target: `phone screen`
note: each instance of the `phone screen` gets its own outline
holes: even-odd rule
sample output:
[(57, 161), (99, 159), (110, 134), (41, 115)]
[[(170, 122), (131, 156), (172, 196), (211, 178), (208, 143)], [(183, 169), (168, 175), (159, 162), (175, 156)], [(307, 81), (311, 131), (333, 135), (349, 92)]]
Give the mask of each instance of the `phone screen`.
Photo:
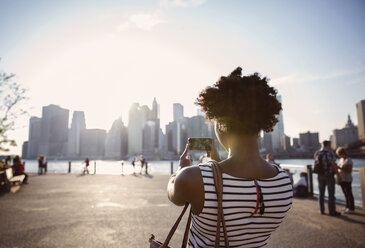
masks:
[(213, 139), (211, 138), (190, 138), (188, 139), (189, 145), (189, 150), (195, 150), (210, 151), (212, 147), (213, 141)]

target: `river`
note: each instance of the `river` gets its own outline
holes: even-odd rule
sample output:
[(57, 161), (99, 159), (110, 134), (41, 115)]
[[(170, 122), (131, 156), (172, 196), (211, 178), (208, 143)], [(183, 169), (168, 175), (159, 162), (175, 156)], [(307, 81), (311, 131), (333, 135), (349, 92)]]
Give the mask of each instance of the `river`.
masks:
[[(128, 175), (133, 173), (133, 168), (130, 162), (126, 161), (95, 160), (97, 161), (90, 161), (90, 173), (94, 174), (94, 166), (96, 162), (96, 174), (122, 175), (122, 162), (124, 163), (123, 170), (123, 175)], [(279, 159), (275, 160), (285, 168), (289, 168), (291, 173), (293, 173), (294, 182), (298, 181), (300, 172), (305, 170), (304, 165), (314, 164), (312, 159)], [(365, 159), (353, 159), (354, 164), (353, 179), (352, 187), (356, 206), (362, 206), (361, 189), (359, 171), (355, 169), (365, 166)], [(171, 170), (171, 161), (148, 161), (148, 170), (149, 174), (162, 174), (169, 175)], [(55, 173), (68, 173), (69, 162), (64, 160), (50, 160), (48, 163), (48, 172)], [(83, 161), (79, 160), (71, 162), (71, 173), (82, 173), (84, 166)], [(26, 164), (25, 168), (26, 172), (38, 172), (38, 161), (34, 160), (25, 160)], [(340, 186), (336, 185), (336, 200), (345, 201), (345, 199)], [(313, 181), (314, 193), (318, 193), (318, 187), (316, 174), (313, 174)], [(178, 161), (173, 161), (173, 171), (176, 171), (178, 166)], [(136, 163), (135, 172), (140, 173), (140, 167), (139, 163)], [(303, 167), (296, 167), (296, 165), (303, 165)]]

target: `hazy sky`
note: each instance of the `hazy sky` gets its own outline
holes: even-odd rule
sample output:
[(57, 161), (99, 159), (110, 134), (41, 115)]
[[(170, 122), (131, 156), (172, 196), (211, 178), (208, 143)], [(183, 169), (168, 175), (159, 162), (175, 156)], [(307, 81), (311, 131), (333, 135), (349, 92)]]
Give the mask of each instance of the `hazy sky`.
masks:
[[(0, 70), (17, 74), (17, 81), (28, 89), (30, 115), (41, 116), (41, 107), (52, 103), (71, 110), (70, 122), (73, 110), (85, 110), (87, 128), (109, 129), (115, 119), (122, 115), (123, 120), (127, 121), (128, 110), (132, 102), (151, 105), (155, 95), (160, 106), (161, 121), (163, 125), (172, 120), (172, 103), (179, 102), (184, 104), (186, 116), (195, 115), (197, 108), (193, 103), (201, 88), (214, 83), (222, 75), (227, 75), (239, 65), (245, 74), (257, 72), (270, 78), (270, 82), (282, 96), (285, 133), (292, 137), (297, 137), (299, 132), (320, 131), (320, 139), (327, 139), (334, 128), (344, 127), (348, 113), (357, 124), (355, 103), (365, 98), (365, 1), (256, 1), (162, 0), (158, 1), (82, 0), (77, 1), (21, 0), (0, 0)], [(29, 115), (19, 118), (16, 131), (11, 134), (21, 146), (11, 150), (20, 153), (22, 141), (27, 140)]]

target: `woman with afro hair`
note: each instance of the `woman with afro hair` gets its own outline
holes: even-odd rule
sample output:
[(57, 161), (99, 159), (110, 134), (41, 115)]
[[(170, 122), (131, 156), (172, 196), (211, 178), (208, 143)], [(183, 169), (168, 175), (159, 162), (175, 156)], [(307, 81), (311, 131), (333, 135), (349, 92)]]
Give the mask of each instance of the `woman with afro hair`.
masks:
[[(268, 85), (268, 79), (256, 73), (246, 76), (242, 76), (242, 70), (239, 66), (228, 76), (223, 76), (212, 86), (206, 87), (200, 94), (196, 101), (208, 119), (214, 121), (216, 135), (219, 141), (228, 152), (228, 158), (221, 161), (214, 145), (211, 152), (212, 158), (217, 162), (210, 162), (193, 166), (188, 154), (188, 145), (180, 158), (180, 166), (177, 172), (170, 178), (168, 185), (168, 198), (176, 205), (181, 206), (188, 202), (191, 206), (192, 216), (188, 245), (190, 247), (262, 247), (267, 244), (271, 233), (277, 229), (291, 206), (292, 200), (292, 185), (287, 173), (281, 169), (268, 163), (260, 157), (258, 146), (258, 136), (261, 131), (270, 132), (278, 121), (277, 116), (282, 108), (277, 99), (277, 91)], [(218, 217), (218, 205), (215, 184), (213, 178), (213, 163), (217, 164), (223, 180), (223, 187), (222, 202), (224, 222), (220, 229), (220, 239), (216, 241), (216, 229)]]

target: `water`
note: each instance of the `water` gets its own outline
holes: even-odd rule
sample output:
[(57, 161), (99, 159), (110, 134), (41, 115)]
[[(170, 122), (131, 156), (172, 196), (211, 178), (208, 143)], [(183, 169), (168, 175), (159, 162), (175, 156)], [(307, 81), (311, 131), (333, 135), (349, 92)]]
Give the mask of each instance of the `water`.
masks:
[[(124, 163), (123, 170), (123, 175), (128, 175), (133, 173), (133, 168), (130, 162), (126, 161), (113, 161), (98, 160), (90, 162), (89, 170), (92, 175), (94, 172), (94, 163), (96, 162), (96, 174), (118, 175), (122, 174), (122, 162)], [(298, 181), (300, 172), (305, 171), (305, 167), (295, 167), (295, 165), (308, 165), (313, 164), (313, 159), (282, 159), (276, 161), (281, 164), (286, 168), (289, 168), (293, 174), (294, 182)], [(150, 161), (148, 164), (148, 172), (151, 174), (169, 175), (171, 171), (171, 161)], [(353, 171), (353, 178), (352, 187), (356, 206), (362, 206), (360, 178), (359, 171)], [(60, 160), (50, 160), (48, 163), (48, 172), (55, 173), (68, 173), (68, 161)], [(25, 168), (26, 172), (38, 172), (38, 160), (25, 160), (26, 164)], [(84, 166), (83, 161), (79, 160), (80, 161), (72, 161), (71, 173), (82, 173)], [(336, 185), (336, 198), (341, 201), (345, 201), (345, 199), (342, 190), (339, 185)], [(365, 167), (365, 159), (353, 159), (355, 169), (361, 167)], [(317, 175), (313, 173), (313, 183), (314, 193), (318, 193)], [(178, 161), (173, 161), (173, 171), (176, 171), (178, 166)], [(136, 163), (135, 172), (140, 173), (140, 163)]]

